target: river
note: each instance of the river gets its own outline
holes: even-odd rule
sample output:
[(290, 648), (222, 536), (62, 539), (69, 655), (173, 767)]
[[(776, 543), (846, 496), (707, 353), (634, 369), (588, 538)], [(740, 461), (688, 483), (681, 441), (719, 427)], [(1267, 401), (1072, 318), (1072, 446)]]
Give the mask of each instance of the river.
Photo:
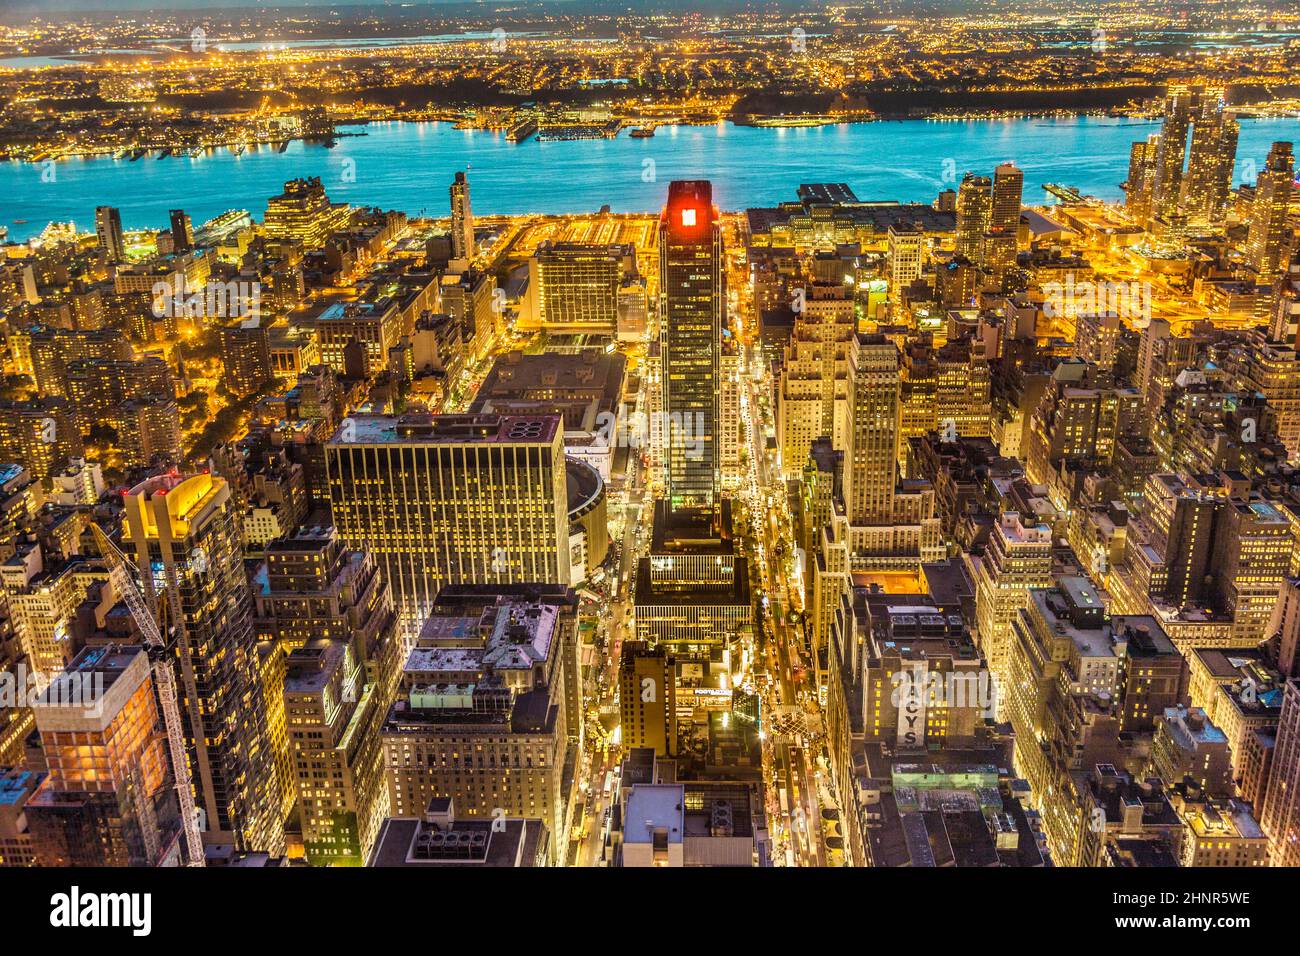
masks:
[[(225, 149), (196, 157), (70, 159), (47, 165), (0, 161), (0, 221), (18, 241), (39, 233), (48, 221), (74, 221), (81, 229), (91, 229), (96, 205), (117, 205), (127, 228), (166, 228), (168, 209), (183, 207), (197, 224), (231, 208), (247, 209), (260, 220), (268, 198), (295, 176), (320, 176), (333, 200), (433, 216), (448, 215), (448, 185), (456, 171), (469, 167), (475, 213), (592, 213), (607, 203), (614, 211), (657, 211), (673, 178), (709, 178), (721, 208), (734, 210), (792, 200), (800, 182), (847, 182), (861, 199), (929, 202), (969, 169), (988, 176), (999, 162), (1014, 160), (1025, 172), (1025, 203), (1046, 203), (1043, 183), (1065, 184), (1106, 199), (1119, 199), (1131, 142), (1159, 130), (1157, 122), (1097, 117), (990, 120), (908, 120), (792, 128), (758, 128), (731, 125), (661, 127), (653, 138), (631, 139), (625, 131), (614, 140), (509, 143), (501, 133), (458, 129), (447, 123), (381, 123), (344, 129), (367, 135), (340, 137), (335, 148), (295, 141), (281, 154), (269, 146), (237, 156)], [(1299, 138), (1300, 119), (1242, 119), (1236, 181), (1252, 182), (1273, 140)]]

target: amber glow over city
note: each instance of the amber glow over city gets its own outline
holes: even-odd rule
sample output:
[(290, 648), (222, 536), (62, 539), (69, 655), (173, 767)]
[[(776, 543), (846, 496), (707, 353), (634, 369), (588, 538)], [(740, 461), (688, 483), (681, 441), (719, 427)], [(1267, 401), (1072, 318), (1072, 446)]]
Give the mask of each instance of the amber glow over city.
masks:
[(199, 870), (283, 868), (285, 892), (337, 893), (338, 868), (375, 870), (345, 891), (390, 895), (394, 871), (417, 867), (435, 894), (463, 869), (763, 869), (997, 869), (987, 883), (947, 873), (897, 905), (914, 920), (1076, 897), (1089, 926), (1241, 931), (1263, 923), (1275, 869), (1300, 866), (1300, 182), (1300, 13), (1289, 5), (1137, 2), (804, 4), (557, 3), (146, 7), (90, 0), (0, 14), (0, 871), (183, 870), (115, 903), (89, 882), (52, 875), (49, 926), (145, 929), (148, 919), (186, 919)]

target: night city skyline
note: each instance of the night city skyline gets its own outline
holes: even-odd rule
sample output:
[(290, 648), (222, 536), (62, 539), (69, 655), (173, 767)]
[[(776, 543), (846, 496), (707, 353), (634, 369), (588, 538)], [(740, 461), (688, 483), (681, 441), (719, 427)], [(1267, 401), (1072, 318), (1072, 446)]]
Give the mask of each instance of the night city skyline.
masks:
[[(13, 923), (176, 938), (229, 909), (271, 868), (294, 937), (333, 942), (318, 900), (344, 886), (380, 931), (419, 938), (418, 919), (374, 915), (417, 877), (447, 908), (480, 913), (490, 871), (677, 868), (719, 915), (733, 891), (743, 915), (780, 874), (714, 881), (712, 868), (820, 870), (786, 877), (801, 937), (817, 878), (852, 879), (880, 900), (865, 922), (979, 926), (1012, 899), (1087, 927), (1238, 931), (1288, 921), (1276, 870), (1300, 866), (1300, 106), (1300, 13), (1282, 4), (1233, 11), (1217, 3), (717, 4), (261, 4), (74, 0), (0, 15), (0, 866)], [(534, 913), (584, 912), (579, 873), (527, 888)], [(631, 883), (605, 882), (621, 915), (676, 915), (663, 904), (630, 904)]]

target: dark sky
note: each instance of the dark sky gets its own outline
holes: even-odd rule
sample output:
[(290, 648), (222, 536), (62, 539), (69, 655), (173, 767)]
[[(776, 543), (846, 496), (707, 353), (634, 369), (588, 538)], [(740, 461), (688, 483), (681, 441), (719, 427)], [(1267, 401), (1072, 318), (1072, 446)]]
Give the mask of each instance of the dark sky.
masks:
[[(283, 9), (294, 8), (334, 9), (340, 11), (369, 7), (399, 10), (410, 16), (418, 16), (421, 10), (442, 7), (481, 7), (489, 11), (499, 6), (513, 9), (561, 6), (580, 13), (585, 9), (624, 9), (649, 5), (664, 10), (713, 11), (740, 8), (751, 2), (764, 6), (783, 6), (820, 5), (823, 0), (0, 0), (0, 20), (11, 23), (27, 14), (51, 14), (153, 10), (165, 13), (210, 9), (259, 8)], [(952, 8), (971, 0), (939, 0)]]
[[(344, 0), (278, 0), (272, 3), (265, 0), (12, 0), (8, 2), (0, 1), (0, 8), (6, 9), (6, 14), (26, 10), (48, 12), (89, 11), (185, 10), (211, 8), (257, 7), (335, 7), (360, 6), (412, 6), (410, 0)], [(439, 0), (419, 0), (416, 6), (439, 6)]]
[(55, 11), (180, 10), (212, 8), (257, 7), (285, 8), (296, 7), (328, 7), (339, 8), (363, 6), (387, 6), (397, 8), (411, 8), (423, 6), (437, 6), (453, 3), (463, 3), (465, 0), (269, 0), (176, 0), (0, 0), (0, 8), (7, 12), (28, 10)]

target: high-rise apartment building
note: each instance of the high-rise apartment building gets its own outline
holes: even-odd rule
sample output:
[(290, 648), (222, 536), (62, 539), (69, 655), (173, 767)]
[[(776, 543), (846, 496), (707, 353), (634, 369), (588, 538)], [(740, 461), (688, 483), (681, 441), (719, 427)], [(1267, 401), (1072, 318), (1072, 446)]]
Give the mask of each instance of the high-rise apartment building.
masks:
[(620, 704), (620, 723), (623, 747), (628, 748), (652, 748), (658, 756), (674, 756), (678, 749), (676, 686), (677, 682), (676, 659), (670, 650), (663, 646), (652, 648), (645, 642), (627, 641), (622, 644), (619, 674)]
[(1181, 185), (1193, 104), (1193, 91), (1188, 85), (1179, 83), (1169, 85), (1165, 98), (1162, 127), (1157, 146), (1152, 184), (1152, 215), (1165, 218), (1177, 209), (1181, 196)]
[(474, 222), (470, 198), (470, 186), (465, 172), (458, 171), (449, 190), (451, 214), (451, 232), (452, 258), (460, 260), (472, 260), (476, 252), (474, 229)]
[(310, 528), (266, 544), (264, 563), (254, 571), (254, 626), (260, 640), (273, 640), (288, 652), (320, 640), (341, 640), (350, 645), (353, 659), (365, 668), (365, 684), (377, 684), (387, 694), (402, 659), (397, 635), (397, 617), (391, 590), (372, 554), (347, 548), (334, 528)]
[(1023, 172), (1012, 163), (1004, 163), (996, 167), (992, 183), (992, 190), (989, 228), (983, 238), (978, 259), (980, 265), (995, 275), (1002, 276), (1015, 266), (1023, 187)]
[(169, 213), (169, 221), (174, 253), (183, 253), (192, 249), (194, 245), (194, 235), (191, 217), (181, 209), (172, 209)]
[(443, 276), (440, 287), (443, 309), (460, 327), (462, 342), (455, 351), (463, 352), (466, 362), (486, 356), (495, 335), (501, 329), (502, 313), (494, 274), (471, 269), (461, 273), (449, 272)]
[(84, 564), (78, 560), (67, 561), (48, 553), (39, 542), (21, 545), (12, 557), (0, 566), (0, 593), (6, 604), (9, 624), (17, 638), (29, 669), (46, 674), (59, 671), (72, 656), (71, 627), (78, 607), (86, 598), (88, 580)]
[(148, 656), (140, 646), (108, 646), (83, 649), (36, 702), (36, 726), (41, 735), (49, 786), (60, 791), (112, 791), (126, 784), (138, 772), (148, 794), (157, 792), (168, 772), (165, 743), (155, 731), (159, 723)]
[(1177, 375), (1193, 362), (1196, 344), (1190, 338), (1174, 336), (1169, 320), (1154, 317), (1146, 328), (1142, 330), (1139, 346), (1136, 374), (1136, 383), (1141, 393), (1144, 405), (1144, 416), (1149, 421), (1164, 404), (1165, 395), (1172, 386)]
[(132, 489), (124, 498), (123, 549), (137, 561), (146, 597), (176, 634), (177, 682), (196, 802), (206, 827), (205, 841), (279, 855), (284, 847), (283, 821), (279, 816), (281, 784), (278, 780), (267, 725), (268, 709), (259, 675), (256, 640), (251, 623), (251, 600), (240, 551), (240, 521), (226, 480), (205, 473), (187, 477), (170, 473), (151, 478)]
[(1248, 235), (1245, 252), (1247, 262), (1256, 272), (1262, 281), (1269, 281), (1288, 264), (1290, 236), (1288, 216), (1294, 193), (1295, 166), (1292, 144), (1288, 142), (1274, 142), (1270, 150), (1264, 168), (1257, 176), (1253, 201), (1250, 210)]
[(1076, 316), (1076, 334), (1074, 344), (1074, 356), (1086, 362), (1108, 369), (1114, 368), (1118, 343), (1124, 322), (1116, 312), (1081, 313)]
[(888, 291), (891, 308), (898, 309), (901, 305), (903, 291), (921, 276), (929, 237), (919, 225), (900, 220), (888, 226), (887, 239)]
[(83, 432), (88, 433), (93, 426), (106, 422), (117, 406), (124, 402), (152, 396), (172, 398), (176, 395), (172, 370), (167, 361), (159, 356), (152, 355), (141, 359), (90, 359), (69, 361), (65, 368), (67, 396), (71, 401), (74, 416)]
[(127, 401), (117, 406), (109, 419), (116, 430), (125, 463), (131, 466), (146, 465), (153, 461), (163, 462), (169, 465), (181, 463), (182, 457), (181, 417), (176, 401), (165, 395), (153, 395)]
[(1160, 135), (1152, 134), (1146, 140), (1134, 142), (1131, 147), (1128, 177), (1124, 185), (1126, 198), (1125, 205), (1130, 216), (1138, 223), (1145, 223), (1150, 217), (1152, 213), (1156, 169), (1159, 155)]
[(48, 774), (25, 808), (36, 862), (44, 866), (156, 866), (176, 863), (179, 824), (175, 794), (156, 702), (149, 657), (140, 645), (110, 645), (84, 648), (35, 702), (36, 724)]
[(350, 215), (347, 205), (330, 203), (319, 177), (287, 181), (281, 194), (269, 200), (263, 226), (267, 238), (277, 240), (299, 240), (306, 249), (320, 248), (331, 233), (342, 227)]
[(357, 415), (345, 420), (325, 448), (328, 491), (335, 526), (348, 547), (372, 553), (393, 590), (407, 638), (415, 637), (440, 588), (446, 584), (566, 583), (570, 582), (567, 483), (560, 416), (444, 415), (411, 414), (404, 416)]
[(959, 437), (988, 437), (991, 416), (990, 367), (984, 358), (983, 343), (966, 339), (951, 340), (940, 348), (934, 348), (922, 341), (912, 341), (904, 352), (901, 368), (901, 409), (900, 446), (905, 446), (909, 439), (937, 431), (941, 440), (950, 442)]
[(1288, 518), (1276, 505), (1260, 497), (1226, 500), (1219, 509), (1215, 526), (1212, 566), (1215, 577), (1218, 603), (1233, 620), (1235, 636), (1242, 640), (1250, 637), (1262, 640), (1269, 636), (1266, 631), (1283, 582), (1292, 564), (1294, 543)]
[(1058, 364), (1038, 405), (1033, 412), (1023, 456), (1030, 481), (1047, 484), (1059, 502), (1064, 493), (1052, 483), (1060, 462), (1088, 462), (1108, 466), (1113, 459), (1117, 441), (1141, 420), (1142, 402), (1137, 389), (1107, 385), (1108, 376), (1097, 366), (1079, 362)]
[[(968, 558), (976, 592), (976, 621), (979, 646), (999, 686), (1009, 680), (1012, 660), (1012, 623), (1028, 602), (1030, 589), (1051, 587), (1052, 583), (1051, 533), (1047, 525), (1026, 523), (1018, 513), (1008, 512), (1000, 516), (982, 556)], [(1005, 703), (999, 701), (1000, 714)]]
[(1176, 608), (1200, 598), (1211, 560), (1214, 516), (1219, 504), (1217, 497), (1170, 474), (1148, 476), (1136, 521), (1131, 523), (1127, 540), (1133, 583), (1145, 593), (1157, 596)]
[(1155, 218), (1177, 231), (1190, 229), (1200, 231), (1221, 229), (1227, 212), (1239, 129), (1235, 116), (1226, 109), (1225, 89), (1221, 86), (1180, 82), (1169, 84), (1165, 95), (1161, 133), (1131, 146), (1128, 178), (1125, 185), (1127, 211), (1141, 224)]
[(115, 263), (125, 261), (125, 241), (120, 212), (117, 208), (109, 206), (99, 206), (95, 212), (96, 234), (98, 247), (105, 250), (110, 260)]
[(960, 184), (957, 195), (955, 253), (975, 262), (981, 261), (984, 237), (990, 230), (993, 207), (993, 187), (990, 178), (967, 173)]
[(307, 861), (313, 865), (358, 865), (369, 855), (389, 806), (380, 730), (390, 702), (382, 687), (367, 682), (365, 662), (355, 657), (352, 644), (343, 639), (318, 638), (290, 652), (284, 667), (284, 712), (298, 817)]
[(1232, 797), (1236, 792), (1232, 777), (1232, 757), (1226, 734), (1209, 720), (1203, 709), (1196, 707), (1189, 708), (1181, 705), (1169, 706), (1157, 717), (1148, 766), (1149, 772), (1171, 787), (1188, 778), (1210, 797)]
[[(274, 377), (270, 354), (268, 321), (259, 315), (236, 321), (218, 328), (224, 383), (235, 395), (243, 397), (263, 389)], [(320, 339), (330, 336), (338, 327), (319, 322), (316, 329), (316, 347), (320, 349)], [(330, 357), (336, 360), (334, 366), (337, 371), (343, 372), (342, 346), (338, 346)], [(365, 342), (367, 337), (359, 333), (356, 340)]]
[(1226, 215), (1240, 127), (1234, 115), (1225, 109), (1225, 90), (1221, 87), (1208, 86), (1197, 89), (1187, 170), (1181, 185), (1181, 200), (1179, 212), (1187, 217), (1189, 224), (1200, 227), (1216, 228), (1221, 226)]
[(69, 397), (69, 366), (76, 361), (129, 361), (135, 358), (133, 349), (124, 334), (116, 329), (73, 330), (60, 328), (38, 327), (25, 331), (26, 343), (30, 355), (31, 371), (39, 390), (43, 396)]
[(660, 323), (663, 396), (665, 480), (664, 493), (673, 508), (715, 508), (721, 490), (721, 462), (719, 444), (721, 334), (726, 301), (722, 230), (709, 181), (674, 181), (669, 186), (668, 199), (659, 224), (661, 318)]
[(316, 330), (322, 361), (336, 372), (349, 377), (357, 378), (377, 375), (389, 366), (389, 352), (400, 340), (402, 333), (400, 312), (395, 301), (387, 296), (372, 302), (336, 302), (331, 304), (316, 317)]
[(1277, 661), (1278, 667), (1284, 677), (1300, 677), (1300, 578), (1288, 577), (1281, 586), (1266, 633), (1271, 639), (1276, 638), (1278, 642)]
[(83, 457), (83, 442), (69, 403), (66, 399), (50, 397), (18, 402), (0, 402), (0, 459), (20, 464), (43, 479), (63, 469), (69, 460)]
[(1024, 174), (1013, 162), (1001, 163), (995, 168), (992, 186), (992, 205), (989, 229), (1014, 235), (1019, 228), (1023, 190)]

